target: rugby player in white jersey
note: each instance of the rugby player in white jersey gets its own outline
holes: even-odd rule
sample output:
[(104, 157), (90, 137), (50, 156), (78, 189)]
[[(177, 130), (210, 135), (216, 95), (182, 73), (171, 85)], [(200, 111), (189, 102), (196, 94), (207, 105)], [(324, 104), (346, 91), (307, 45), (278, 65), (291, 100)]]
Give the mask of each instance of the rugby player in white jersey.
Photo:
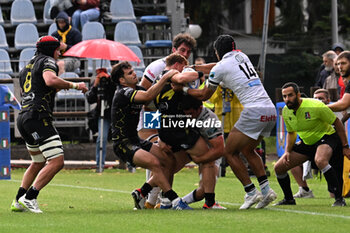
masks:
[[(147, 90), (152, 86), (159, 75), (161, 75), (164, 70), (166, 66), (166, 62), (165, 61), (167, 57), (165, 57), (154, 61), (147, 66), (144, 72), (143, 77), (139, 85), (143, 87)], [(187, 59), (189, 58), (193, 50), (196, 46), (196, 40), (190, 35), (186, 33), (179, 33), (174, 37), (173, 42), (172, 53), (177, 53), (183, 55)], [(157, 130), (153, 129), (143, 129), (143, 110), (140, 115), (140, 121), (138, 127), (139, 134), (140, 138), (145, 139), (152, 135), (157, 134)], [(145, 108), (146, 111), (154, 110), (154, 107), (152, 110), (152, 106), (147, 106), (151, 108)]]
[[(265, 90), (251, 62), (247, 56), (236, 48), (233, 37), (226, 35), (220, 35), (214, 43), (215, 52), (219, 62), (211, 69), (207, 86), (203, 89), (190, 89), (187, 87), (183, 87), (183, 91), (201, 100), (208, 100), (221, 82), (235, 93), (244, 108), (238, 120), (227, 138), (224, 155), (233, 171), (244, 187), (246, 192), (244, 204), (239, 209), (248, 209), (257, 202), (256, 208), (263, 208), (276, 199), (277, 195), (270, 187), (261, 158), (254, 150), (264, 137), (269, 135), (276, 122), (276, 112), (275, 107)], [(247, 169), (243, 162), (239, 156), (240, 151), (244, 154), (250, 166), (258, 179), (261, 191), (261, 193), (257, 190), (249, 177)], [(197, 66), (193, 67), (197, 70)]]
[[(217, 115), (213, 112), (207, 108), (203, 106), (201, 101), (189, 95), (184, 97), (182, 104), (182, 107), (185, 114), (190, 116), (197, 121), (203, 123), (203, 126), (199, 128), (196, 128), (209, 146), (209, 148), (207, 152), (197, 158), (196, 159), (196, 163), (199, 164), (199, 174), (200, 178), (199, 187), (194, 190), (181, 199), (188, 204), (200, 201), (205, 198), (205, 195), (214, 195), (213, 199), (215, 200), (215, 193), (209, 194), (205, 194), (203, 183), (202, 174), (202, 168), (201, 164), (204, 162), (211, 161), (215, 160), (215, 166), (211, 175), (210, 173), (210, 178), (215, 188), (217, 178), (219, 173), (219, 169), (221, 161), (221, 157), (223, 153), (224, 149), (224, 141), (222, 125)], [(203, 206), (203, 209), (227, 209), (216, 202), (212, 206), (208, 206), (206, 202)], [(214, 123), (218, 122), (221, 124), (214, 124), (212, 128), (210, 124)]]

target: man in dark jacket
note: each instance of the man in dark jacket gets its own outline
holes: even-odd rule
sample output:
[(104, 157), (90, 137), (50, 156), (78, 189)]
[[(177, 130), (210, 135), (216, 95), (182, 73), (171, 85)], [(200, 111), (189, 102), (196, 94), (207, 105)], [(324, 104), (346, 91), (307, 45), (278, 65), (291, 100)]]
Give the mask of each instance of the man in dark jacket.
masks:
[[(105, 68), (101, 68), (96, 71), (97, 75), (95, 79), (94, 83), (92, 87), (86, 94), (87, 100), (90, 104), (97, 103), (97, 106), (95, 110), (98, 115), (98, 136), (96, 142), (96, 163), (97, 167), (96, 171), (100, 172), (99, 168), (100, 160), (100, 145), (101, 135), (103, 139), (102, 146), (102, 168), (104, 168), (106, 152), (106, 147), (108, 135), (109, 130), (111, 122), (111, 107), (114, 94), (116, 88), (115, 84), (111, 82), (110, 77), (107, 73), (107, 71)], [(104, 100), (104, 109), (103, 126), (103, 131), (102, 131), (101, 118), (101, 103), (102, 97)], [(100, 133), (103, 132), (103, 135)]]
[[(57, 31), (53, 32), (52, 35), (53, 36), (59, 39), (61, 43), (61, 52), (62, 54), (68, 50), (74, 45), (82, 41), (82, 36), (79, 30), (78, 30), (74, 28), (70, 25), (70, 19), (66, 12), (60, 12), (57, 16), (55, 20), (57, 27)], [(73, 72), (80, 67), (80, 61), (78, 58), (72, 57), (66, 57), (62, 59), (61, 59), (56, 63), (59, 67), (59, 74), (62, 74), (64, 72)]]

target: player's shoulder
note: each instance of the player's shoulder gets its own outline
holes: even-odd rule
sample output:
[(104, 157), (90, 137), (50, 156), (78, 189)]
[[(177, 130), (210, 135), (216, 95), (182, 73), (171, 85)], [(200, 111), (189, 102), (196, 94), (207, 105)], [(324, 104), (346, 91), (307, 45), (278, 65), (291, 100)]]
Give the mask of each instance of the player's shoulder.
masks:
[(316, 107), (327, 106), (321, 101), (316, 99), (310, 98), (302, 98), (303, 102), (303, 104), (302, 102), (303, 107), (313, 107), (318, 106)]
[(155, 80), (161, 72), (165, 69), (166, 65), (165, 58), (161, 58), (161, 59), (156, 60), (149, 64), (146, 68), (144, 74), (145, 75), (151, 79), (151, 80)]

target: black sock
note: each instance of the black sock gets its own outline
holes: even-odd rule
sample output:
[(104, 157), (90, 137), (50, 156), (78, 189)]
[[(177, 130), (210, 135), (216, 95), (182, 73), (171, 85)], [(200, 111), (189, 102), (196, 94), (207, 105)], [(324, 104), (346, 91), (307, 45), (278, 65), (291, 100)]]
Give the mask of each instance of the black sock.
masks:
[(17, 202), (19, 198), (24, 195), (27, 191), (27, 190), (22, 187), (21, 186), (18, 190), (16, 197)]
[(141, 195), (142, 193), (143, 197), (146, 197), (151, 190), (152, 190), (152, 186), (150, 184), (146, 183), (144, 183), (144, 184), (141, 188)]
[(247, 193), (255, 189), (255, 185), (252, 183), (249, 185), (244, 187), (246, 193)]
[(194, 202), (197, 202), (202, 200), (204, 198), (197, 198), (196, 196), (197, 190), (196, 188), (193, 192), (193, 198)]
[(308, 186), (304, 187), (302, 187), (306, 192), (310, 192), (308, 191), (310, 190)]
[(174, 192), (171, 188), (170, 190), (164, 193), (164, 196), (170, 200), (171, 201), (176, 200), (174, 199), (178, 198), (178, 196), (175, 191)]
[(323, 173), (326, 180), (328, 184), (328, 188), (330, 192), (334, 193), (335, 197), (335, 199), (341, 198), (342, 196), (342, 194), (340, 186), (336, 176), (335, 170), (332, 168), (328, 169), (325, 173)]
[(282, 178), (277, 177), (277, 179), (281, 187), (284, 194), (286, 200), (292, 200), (294, 199), (291, 188), (290, 182), (290, 178), (287, 172), (286, 175), (286, 176)]
[(29, 200), (36, 199), (37, 199), (38, 193), (39, 195), (39, 190), (37, 190), (33, 185), (27, 192), (25, 198)]
[(206, 193), (204, 194), (205, 196), (205, 204), (209, 207), (213, 206), (215, 203), (215, 193)]
[(264, 176), (258, 177), (258, 181), (260, 185), (261, 185), (267, 182), (268, 180), (267, 176), (266, 175), (262, 175)]

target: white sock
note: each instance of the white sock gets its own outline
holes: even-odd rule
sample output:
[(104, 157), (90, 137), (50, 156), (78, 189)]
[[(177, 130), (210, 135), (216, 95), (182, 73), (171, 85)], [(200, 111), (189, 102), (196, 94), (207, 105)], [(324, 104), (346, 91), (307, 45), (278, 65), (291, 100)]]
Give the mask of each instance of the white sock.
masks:
[(187, 194), (187, 195), (182, 198), (182, 199), (185, 203), (190, 204), (194, 202), (195, 202), (194, 197), (193, 199), (194, 191), (191, 192)]
[(263, 196), (266, 196), (270, 188), (269, 186), (269, 182), (267, 181), (265, 182), (264, 183), (260, 185), (261, 192)]
[(156, 205), (158, 197), (158, 195), (161, 190), (159, 187), (154, 187), (148, 195), (147, 202), (148, 202), (152, 205)]

